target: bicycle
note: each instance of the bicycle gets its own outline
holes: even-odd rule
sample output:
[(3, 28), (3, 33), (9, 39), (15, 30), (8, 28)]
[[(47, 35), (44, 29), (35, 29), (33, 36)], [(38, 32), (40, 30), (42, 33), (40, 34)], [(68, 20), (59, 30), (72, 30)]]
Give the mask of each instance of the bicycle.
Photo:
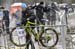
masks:
[[(12, 29), (11, 33), (10, 33), (10, 40), (15, 45), (19, 47), (22, 47), (25, 46), (30, 43), (29, 42), (30, 40), (27, 43), (25, 43), (26, 41), (24, 40), (25, 42), (19, 40), (18, 43), (17, 42), (15, 42), (15, 40), (13, 38), (14, 37), (14, 34), (13, 33), (16, 32), (16, 29), (19, 28), (19, 29), (22, 29), (23, 31), (20, 31), (18, 33), (23, 33), (24, 36), (21, 36), (25, 38), (26, 37), (26, 33), (29, 33), (30, 35), (33, 35), (35, 37), (36, 40), (35, 41), (37, 41), (41, 43), (42, 46), (44, 46), (44, 47), (54, 47), (58, 43), (58, 33), (56, 32), (57, 31), (51, 28), (44, 29), (44, 25), (39, 26), (41, 27), (41, 30), (39, 31), (39, 33), (36, 33), (35, 30), (32, 29), (31, 27), (35, 27), (35, 26), (30, 26), (32, 24), (32, 25), (38, 25), (32, 22), (29, 21), (27, 21), (26, 25), (24, 26), (24, 25), (18, 26)], [(53, 45), (51, 41), (53, 41), (54, 40)], [(53, 37), (53, 34), (55, 37)], [(50, 44), (52, 44), (51, 46)], [(51, 32), (51, 31), (53, 31)], [(38, 27), (38, 26), (37, 26)], [(50, 33), (49, 32), (50, 32)], [(54, 34), (53, 33), (54, 33)], [(55, 35), (54, 35), (55, 34)], [(52, 36), (51, 35), (52, 35)], [(52, 37), (52, 38), (51, 37)], [(21, 43), (20, 42), (21, 42)], [(23, 42), (23, 43), (22, 43)], [(51, 43), (50, 43), (51, 42)]]

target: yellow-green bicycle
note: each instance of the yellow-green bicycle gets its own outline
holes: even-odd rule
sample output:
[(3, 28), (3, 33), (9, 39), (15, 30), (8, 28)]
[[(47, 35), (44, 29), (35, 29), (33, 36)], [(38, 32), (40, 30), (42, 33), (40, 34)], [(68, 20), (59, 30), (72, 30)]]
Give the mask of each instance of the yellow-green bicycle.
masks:
[[(41, 30), (39, 31), (39, 33), (36, 33), (36, 31), (34, 29), (31, 28), (36, 26), (36, 24), (29, 21), (27, 21), (26, 25), (24, 26), (24, 25), (19, 26), (12, 29), (11, 33), (10, 33), (10, 40), (13, 44), (17, 46), (22, 47), (22, 46), (25, 46), (30, 43), (29, 42), (30, 40), (29, 40), (26, 42), (26, 35), (28, 32), (30, 35), (33, 35), (35, 38), (36, 39), (35, 41), (38, 41), (39, 43), (41, 43), (42, 46), (44, 46), (44, 47), (54, 47), (58, 43), (58, 35), (55, 29), (52, 29), (52, 28), (46, 28), (46, 29), (44, 29), (44, 25), (42, 25), (40, 26)], [(35, 25), (35, 26), (31, 26), (31, 25)], [(37, 27), (38, 27), (38, 26)]]

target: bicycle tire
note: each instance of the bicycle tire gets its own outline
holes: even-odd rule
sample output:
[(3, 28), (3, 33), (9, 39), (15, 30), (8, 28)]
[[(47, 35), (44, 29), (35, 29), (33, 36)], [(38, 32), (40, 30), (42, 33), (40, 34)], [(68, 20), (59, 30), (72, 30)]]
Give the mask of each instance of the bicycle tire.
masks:
[(16, 28), (17, 27), (13, 28), (9, 36), (10, 36), (10, 41), (16, 46), (21, 47), (26, 46), (29, 42), (30, 40), (25, 44), (18, 45), (18, 44), (14, 42), (12, 37), (13, 35), (12, 34), (13, 32)]
[[(51, 28), (46, 28), (48, 29), (43, 30), (40, 36), (40, 39), (39, 39), (42, 46), (51, 48), (52, 47), (56, 46), (58, 42), (59, 38), (58, 39), (58, 35), (56, 31), (57, 30), (55, 30)], [(42, 38), (41, 40), (43, 33), (44, 35), (44, 30), (46, 33), (47, 30), (52, 30), (55, 34), (56, 36), (56, 40), (54, 44), (50, 46), (45, 45), (42, 41)]]

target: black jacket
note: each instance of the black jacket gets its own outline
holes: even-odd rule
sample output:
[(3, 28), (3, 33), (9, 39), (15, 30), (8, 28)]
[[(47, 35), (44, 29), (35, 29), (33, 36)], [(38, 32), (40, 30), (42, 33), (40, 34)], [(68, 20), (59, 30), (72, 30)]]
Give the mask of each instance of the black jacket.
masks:
[(25, 10), (27, 11), (22, 11), (22, 24), (26, 24), (27, 20), (28, 17), (30, 21), (33, 22), (34, 22), (36, 17), (35, 17), (34, 13), (29, 10)]
[[(5, 21), (6, 29), (6, 31), (9, 35), (9, 27), (8, 29), (9, 25), (9, 11), (8, 10), (4, 10), (3, 13), (3, 21)], [(3, 28), (4, 30), (4, 27)]]
[(9, 27), (9, 11), (8, 10), (4, 10), (3, 13), (3, 20), (5, 20), (6, 27)]

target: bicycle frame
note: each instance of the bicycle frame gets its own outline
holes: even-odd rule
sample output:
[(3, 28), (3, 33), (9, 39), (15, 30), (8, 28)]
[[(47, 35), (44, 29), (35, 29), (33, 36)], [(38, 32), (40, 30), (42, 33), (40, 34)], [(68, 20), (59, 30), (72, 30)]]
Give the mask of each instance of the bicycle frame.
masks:
[[(39, 38), (42, 32), (41, 31), (38, 33), (34, 32), (36, 31), (31, 28), (32, 27), (36, 27), (34, 26), (30, 26), (32, 25), (36, 25), (35, 23), (31, 22), (30, 23), (29, 19), (24, 27), (24, 29), (26, 32), (27, 33), (31, 34), (29, 35), (33, 34), (36, 40), (39, 41)], [(42, 25), (41, 27), (43, 31), (44, 29), (43, 28), (44, 26)], [(37, 27), (38, 27), (39, 26), (37, 26)]]

